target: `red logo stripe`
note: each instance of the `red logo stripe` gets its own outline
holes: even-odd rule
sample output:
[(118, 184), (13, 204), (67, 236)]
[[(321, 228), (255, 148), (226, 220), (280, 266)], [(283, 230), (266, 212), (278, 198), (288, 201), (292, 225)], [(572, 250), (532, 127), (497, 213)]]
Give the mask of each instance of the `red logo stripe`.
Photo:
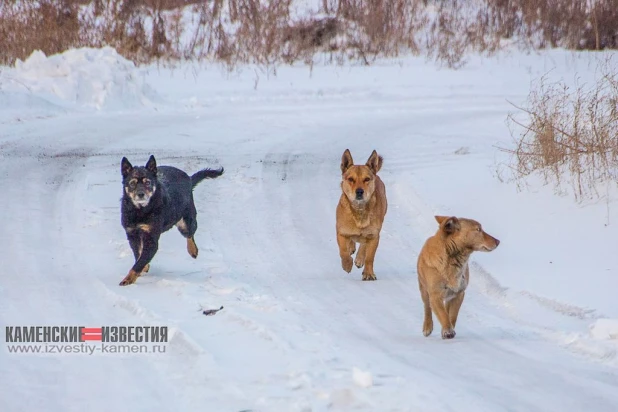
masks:
[(94, 335), (82, 335), (82, 340), (85, 341), (101, 341), (102, 339), (102, 335), (100, 334), (96, 335), (92, 334)]
[(82, 332), (81, 337), (82, 341), (101, 341), (102, 339), (102, 328), (98, 327), (100, 328), (82, 328)]

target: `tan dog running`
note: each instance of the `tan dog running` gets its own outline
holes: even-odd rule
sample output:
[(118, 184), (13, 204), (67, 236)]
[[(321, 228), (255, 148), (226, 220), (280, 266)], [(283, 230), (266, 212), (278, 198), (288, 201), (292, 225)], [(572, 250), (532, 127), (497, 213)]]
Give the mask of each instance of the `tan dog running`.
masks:
[(354, 261), (358, 268), (364, 267), (362, 274), (362, 280), (376, 280), (373, 266), (375, 255), (379, 242), (380, 233), (387, 208), (387, 203), (385, 187), (377, 172), (382, 168), (383, 158), (374, 150), (365, 165), (354, 165), (350, 151), (346, 149), (342, 157), (341, 165), (342, 177), (341, 187), (343, 192), (336, 210), (336, 223), (337, 239), (343, 270), (349, 273), (352, 269), (353, 261), (351, 256), (356, 252), (356, 243), (361, 243)]
[(429, 336), (433, 330), (432, 309), (442, 326), (442, 339), (450, 339), (455, 337), (455, 327), (458, 315), (469, 280), (469, 272), (468, 261), (471, 254), (476, 251), (490, 252), (500, 244), (499, 240), (484, 232), (480, 224), (474, 220), (454, 217), (434, 216), (440, 226), (436, 234), (426, 241), (418, 257), (417, 268), (420, 292), (424, 305), (424, 315), (423, 332), (424, 336)]

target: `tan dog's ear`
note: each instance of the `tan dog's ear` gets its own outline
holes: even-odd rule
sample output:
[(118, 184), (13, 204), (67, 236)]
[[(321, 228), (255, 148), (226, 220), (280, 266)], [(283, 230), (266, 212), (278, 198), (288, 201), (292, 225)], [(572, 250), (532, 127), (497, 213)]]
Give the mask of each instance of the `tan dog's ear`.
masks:
[(380, 157), (376, 151), (374, 149), (366, 164), (372, 171), (375, 175), (381, 168), (383, 163), (383, 159), (381, 155)]
[(436, 220), (443, 229), (448, 234), (454, 233), (455, 231), (460, 229), (460, 223), (457, 217), (438, 216), (434, 216)]
[(460, 230), (461, 226), (459, 221), (457, 217), (436, 216), (436, 220), (440, 223), (440, 225), (446, 234), (452, 234), (459, 230)]
[(342, 156), (341, 163), (341, 168), (342, 174), (346, 172), (350, 167), (354, 165), (353, 159), (349, 150), (350, 149), (346, 149)]

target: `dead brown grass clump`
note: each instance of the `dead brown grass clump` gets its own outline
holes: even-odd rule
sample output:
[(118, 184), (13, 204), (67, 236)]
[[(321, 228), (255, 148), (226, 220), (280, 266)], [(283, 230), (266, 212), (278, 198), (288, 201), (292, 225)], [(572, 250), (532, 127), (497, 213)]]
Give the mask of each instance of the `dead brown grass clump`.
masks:
[(420, 53), (419, 38), (428, 21), (425, 9), (425, 3), (421, 0), (340, 0), (331, 2), (326, 10), (335, 10), (335, 16), (341, 23), (343, 30), (341, 34), (343, 38), (342, 47), (350, 52), (348, 56), (352, 59), (357, 59), (368, 64), (377, 57), (397, 57), (403, 52), (415, 54)]
[(428, 57), (450, 68), (461, 68), (465, 63), (465, 55), (471, 51), (489, 54), (496, 52), (500, 46), (501, 36), (490, 23), (492, 10), (483, 4), (485, 0), (476, 1), (472, 0), (466, 1), (451, 0), (437, 3), (437, 10), (427, 33), (426, 42), (426, 51)]
[(618, 0), (595, 0), (591, 1), (573, 0), (485, 0), (487, 4), (488, 23), (492, 25), (494, 31), (504, 38), (515, 38), (533, 48), (562, 47), (575, 50), (591, 49), (590, 50), (614, 49), (618, 48)]
[[(618, 182), (618, 74), (610, 59), (601, 65), (601, 76), (597, 83), (590, 87), (580, 86), (572, 89), (562, 82), (548, 83), (543, 79), (529, 95), (527, 105), (518, 109), (527, 116), (525, 121), (517, 120), (515, 114), (508, 115), (515, 141), (515, 148), (501, 148), (512, 156), (510, 167), (513, 172), (514, 179), (520, 183), (527, 177), (533, 174), (540, 174), (548, 182), (553, 182), (556, 189), (560, 189), (563, 183), (569, 183), (577, 200), (592, 196), (598, 196), (597, 184), (604, 182)], [(522, 131), (517, 136), (516, 130)]]
[(0, 64), (10, 64), (18, 58), (23, 59), (36, 49), (42, 50), (46, 54), (58, 53), (80, 44), (80, 24), (77, 4), (73, 2), (54, 0), (49, 0), (37, 2), (20, 2), (8, 0), (0, 3)]
[(321, 0), (319, 9), (298, 18), (293, 12), (300, 2), (293, 0), (2, 0), (0, 4), (0, 64), (11, 64), (17, 59), (23, 59), (38, 49), (47, 54), (59, 53), (70, 48), (111, 46), (124, 56), (138, 63), (187, 59), (222, 61), (232, 68), (235, 64), (250, 63), (273, 67), (281, 63), (291, 64), (300, 61), (311, 65), (318, 54), (340, 63), (358, 61), (368, 65), (379, 57), (395, 57), (404, 54), (423, 54), (443, 65), (456, 69), (465, 63), (465, 56), (470, 52), (490, 54), (498, 50), (504, 39), (535, 49), (547, 47), (564, 47), (572, 49), (618, 48), (618, 0)]

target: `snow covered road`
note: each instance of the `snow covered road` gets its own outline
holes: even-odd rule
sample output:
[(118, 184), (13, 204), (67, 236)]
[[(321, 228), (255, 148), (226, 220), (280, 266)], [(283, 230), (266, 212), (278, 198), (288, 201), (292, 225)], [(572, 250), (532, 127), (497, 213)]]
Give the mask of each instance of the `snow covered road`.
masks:
[[(599, 275), (596, 285), (581, 286), (576, 276), (566, 276), (571, 289), (580, 287), (582, 295), (597, 293), (598, 305), (576, 302), (560, 303), (564, 297), (518, 287), (517, 279), (500, 276), (501, 267), (525, 247), (512, 242), (523, 230), (514, 204), (506, 212), (496, 211), (518, 196), (511, 186), (504, 198), (491, 171), (496, 140), (505, 140), (503, 119), (510, 107), (505, 99), (514, 89), (479, 86), (476, 75), (457, 91), (441, 84), (446, 79), (436, 76), (433, 97), (429, 87), (393, 86), (376, 92), (364, 86), (327, 86), (319, 93), (282, 93), (274, 87), (261, 92), (233, 90), (210, 95), (194, 106), (110, 112), (56, 112), (19, 121), (5, 116), (0, 128), (0, 208), (5, 222), (0, 244), (0, 324), (5, 325), (167, 325), (172, 331), (166, 354), (84, 355), (35, 355), (0, 353), (0, 411), (105, 411), (109, 410), (292, 411), (351, 410), (392, 411), (615, 411), (618, 407), (618, 373), (614, 341), (596, 342), (584, 333), (600, 316), (618, 318), (618, 311), (606, 289), (617, 282)], [(188, 257), (183, 238), (174, 230), (164, 234), (149, 273), (127, 288), (117, 286), (134, 261), (119, 220), (121, 194), (120, 159), (126, 155), (133, 164), (144, 164), (151, 153), (160, 164), (174, 165), (192, 173), (203, 167), (224, 165), (226, 172), (221, 178), (200, 184), (194, 191), (198, 215), (198, 260)], [(471, 280), (453, 341), (421, 336), (422, 308), (415, 272), (416, 258), (424, 239), (436, 230), (434, 213), (478, 218), (488, 232), (503, 241), (492, 254), (474, 254)], [(377, 282), (362, 282), (359, 268), (348, 275), (341, 270), (335, 236), (335, 208), (339, 195), (339, 156), (349, 147), (356, 162), (365, 162), (374, 147), (385, 159), (382, 175), (390, 204), (375, 262)], [(175, 91), (167, 100), (182, 101), (172, 81), (153, 89)], [(200, 309), (225, 308), (213, 317), (202, 316)]]

